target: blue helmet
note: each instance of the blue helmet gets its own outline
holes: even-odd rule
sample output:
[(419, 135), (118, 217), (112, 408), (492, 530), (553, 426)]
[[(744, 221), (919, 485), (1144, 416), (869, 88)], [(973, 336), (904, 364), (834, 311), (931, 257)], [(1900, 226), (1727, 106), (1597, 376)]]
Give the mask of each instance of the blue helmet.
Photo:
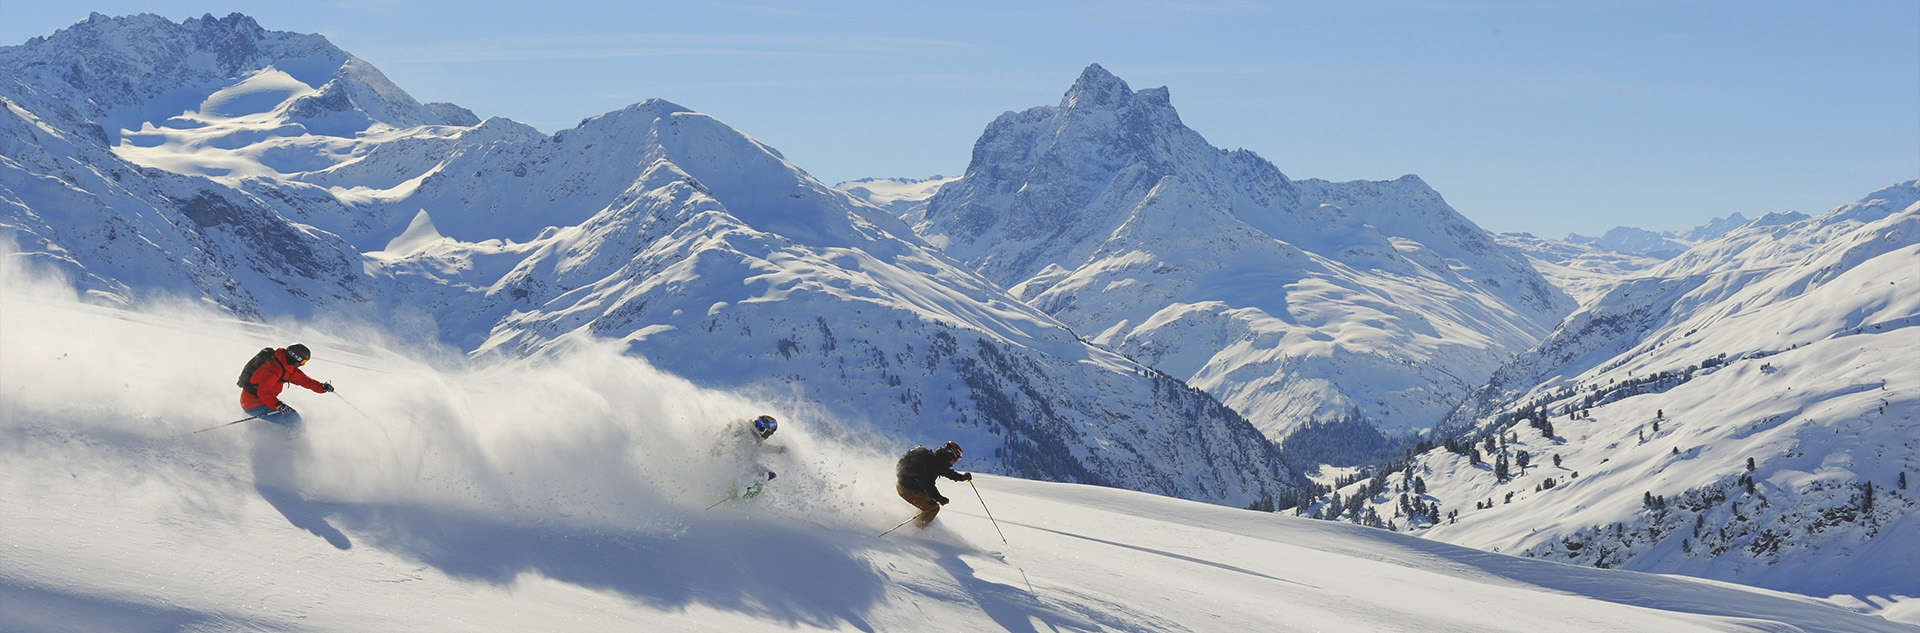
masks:
[(761, 415), (753, 420), (753, 426), (755, 430), (762, 439), (770, 437), (778, 428), (778, 423), (772, 416), (766, 415)]

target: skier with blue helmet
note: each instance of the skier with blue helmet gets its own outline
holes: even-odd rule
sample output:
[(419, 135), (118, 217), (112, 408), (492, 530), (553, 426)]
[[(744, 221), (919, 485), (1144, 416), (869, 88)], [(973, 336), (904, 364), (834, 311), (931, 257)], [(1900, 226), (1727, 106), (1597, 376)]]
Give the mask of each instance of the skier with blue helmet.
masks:
[(767, 442), (779, 428), (778, 420), (769, 415), (760, 415), (750, 420), (724, 425), (713, 452), (730, 463), (734, 471), (726, 500), (753, 498), (762, 493), (766, 483), (778, 475), (761, 462), (761, 455), (768, 453), (784, 453), (787, 446)]

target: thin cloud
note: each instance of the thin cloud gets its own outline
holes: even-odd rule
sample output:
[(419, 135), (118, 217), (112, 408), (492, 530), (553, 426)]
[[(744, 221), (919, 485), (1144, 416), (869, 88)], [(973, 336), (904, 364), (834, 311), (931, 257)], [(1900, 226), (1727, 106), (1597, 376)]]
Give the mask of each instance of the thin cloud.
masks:
[(809, 16), (820, 15), (816, 12), (790, 7), (782, 7), (759, 5), (743, 3), (716, 3), (708, 6), (719, 9), (758, 14), (784, 16)]
[(811, 36), (709, 35), (661, 33), (611, 33), (561, 36), (509, 36), (432, 42), (393, 48), (384, 55), (399, 63), (439, 63), (477, 61), (538, 61), (680, 56), (820, 56), (850, 54), (948, 54), (978, 48), (975, 44), (956, 41), (886, 36)]

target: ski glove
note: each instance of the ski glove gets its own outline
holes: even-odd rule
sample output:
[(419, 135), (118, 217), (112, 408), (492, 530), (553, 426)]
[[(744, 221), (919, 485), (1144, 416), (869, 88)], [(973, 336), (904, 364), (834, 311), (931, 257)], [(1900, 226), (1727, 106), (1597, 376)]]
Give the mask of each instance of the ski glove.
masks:
[(767, 479), (770, 481), (776, 477), (776, 473), (772, 471), (767, 471)]
[(960, 478), (961, 481), (970, 481), (973, 477), (972, 473), (963, 473)]
[(291, 412), (293, 409), (288, 405), (282, 403), (269, 413), (269, 415), (276, 415)]
[(951, 501), (947, 498), (942, 496), (933, 496), (933, 501), (942, 506), (946, 505)]
[(324, 393), (334, 392), (336, 388), (334, 388), (329, 381), (328, 383), (322, 383), (322, 387), (321, 392)]

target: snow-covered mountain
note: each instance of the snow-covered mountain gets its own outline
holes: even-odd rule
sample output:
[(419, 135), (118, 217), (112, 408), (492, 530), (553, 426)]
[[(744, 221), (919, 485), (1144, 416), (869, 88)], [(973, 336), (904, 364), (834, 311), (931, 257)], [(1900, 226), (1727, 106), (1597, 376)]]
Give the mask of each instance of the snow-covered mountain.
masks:
[[(81, 304), (7, 278), (0, 291), (0, 465), (0, 630), (46, 632), (538, 630), (595, 631), (1279, 631), (1466, 630), (1522, 633), (1599, 631), (1892, 633), (1920, 623), (1920, 604), (1813, 598), (1681, 577), (1576, 567), (1479, 551), (1399, 534), (1095, 487), (980, 476), (977, 496), (945, 483), (953, 499), (930, 530), (876, 536), (914, 510), (893, 497), (891, 458), (817, 433), (825, 418), (794, 416), (772, 440), (788, 449), (769, 458), (780, 474), (752, 504), (703, 509), (724, 491), (724, 469), (708, 463), (713, 419), (745, 416), (780, 406), (753, 396), (699, 388), (599, 345), (540, 360), (498, 359), (468, 365), (390, 345), (377, 333), (274, 329), (226, 319), (205, 309), (143, 313)], [(316, 348), (308, 371), (341, 387), (326, 397), (301, 391), (288, 396), (308, 417), (297, 434), (259, 421), (193, 434), (231, 418), (230, 360), (266, 341), (298, 339)], [(104, 364), (129, 383), (97, 388)], [(89, 336), (45, 336), (65, 327)]]
[(1815, 595), (1920, 595), (1911, 561), (1920, 560), (1920, 474), (1920, 328), (1920, 180), (1891, 186), (1812, 219), (1787, 213), (1766, 216), (1691, 249), (1619, 285), (1566, 319), (1547, 340), (1500, 369), (1450, 420), (1450, 442), (1343, 489), (1338, 505), (1324, 499), (1309, 512), (1351, 519), (1358, 513), (1412, 527), (1429, 537), (1454, 543), (1588, 565), (1702, 576)]
[(919, 215), (924, 213), (924, 204), (943, 186), (960, 178), (935, 175), (927, 178), (867, 178), (835, 184), (835, 188), (887, 210), (895, 216)]
[[(1655, 231), (1642, 228), (1618, 226), (1597, 237), (1569, 234), (1564, 241), (1574, 244), (1617, 253), (1664, 260), (1680, 254), (1695, 244), (1720, 237), (1753, 222), (1740, 213), (1736, 212), (1722, 218), (1714, 218), (1701, 225), (1679, 231)], [(1787, 212), (1767, 215), (1777, 222), (1783, 217), (1806, 219), (1804, 214)]]
[(1093, 340), (1205, 389), (1248, 417), (1272, 438), (1284, 438), (1307, 422), (1359, 416), (1385, 428), (1402, 432), (1432, 425), (1501, 362), (1535, 342), (1574, 304), (1519, 257), (1458, 213), (1416, 176), (1385, 182), (1293, 181), (1253, 152), (1219, 150), (1181, 122), (1164, 87), (1138, 91), (1095, 64), (1070, 87), (1058, 105), (1007, 113), (991, 123), (979, 139), (964, 178), (940, 188), (921, 212), (905, 216), (923, 238)]
[(710, 117), (657, 99), (603, 115), (549, 137), (505, 118), (480, 121), (457, 106), (419, 104), (369, 66), (314, 36), (265, 31), (244, 15), (173, 22), (154, 16), (93, 19), (0, 53), (6, 114), (0, 138), (0, 226), (29, 258), (53, 261), (82, 287), (134, 303), (150, 292), (215, 301), (237, 315), (401, 322), (421, 334), (479, 354), (549, 355), (611, 339), (667, 371), (716, 387), (753, 391), (835, 421), (820, 432), (866, 436), (892, 447), (958, 439), (979, 469), (1025, 476), (1118, 486), (1242, 506), (1287, 490), (1293, 479), (1274, 446), (1239, 415), (1182, 382), (1079, 339), (1055, 318), (1026, 305), (922, 243), (895, 216), (818, 182), (774, 150)]
[(1740, 213), (1736, 212), (1722, 218), (1713, 218), (1703, 224), (1684, 231), (1677, 232), (1676, 237), (1692, 243), (1696, 243), (1720, 237), (1753, 221)]
[(84, 287), (123, 302), (152, 291), (200, 296), (244, 315), (303, 314), (372, 303), (380, 294), (362, 274), (358, 251), (341, 238), (366, 221), (319, 187), (267, 185), (356, 162), (377, 147), (455, 134), (473, 115), (451, 105), (420, 105), (365, 62), (345, 53), (318, 36), (267, 31), (246, 16), (206, 17), (176, 23), (152, 14), (115, 19), (96, 14), (81, 23), (19, 46), (0, 47), (0, 106), (0, 200), (6, 204), (0, 223), (27, 252), (57, 262)]
[(1594, 246), (1565, 241), (1541, 238), (1525, 233), (1505, 233), (1494, 236), (1497, 243), (1522, 253), (1543, 277), (1569, 295), (1581, 306), (1603, 295), (1615, 285), (1658, 264), (1661, 259), (1601, 249)]
[(1575, 244), (1589, 246), (1603, 250), (1660, 259), (1666, 259), (1682, 253), (1688, 248), (1688, 244), (1681, 242), (1666, 234), (1642, 228), (1621, 226), (1609, 230), (1597, 238), (1574, 234), (1567, 235), (1567, 241)]

